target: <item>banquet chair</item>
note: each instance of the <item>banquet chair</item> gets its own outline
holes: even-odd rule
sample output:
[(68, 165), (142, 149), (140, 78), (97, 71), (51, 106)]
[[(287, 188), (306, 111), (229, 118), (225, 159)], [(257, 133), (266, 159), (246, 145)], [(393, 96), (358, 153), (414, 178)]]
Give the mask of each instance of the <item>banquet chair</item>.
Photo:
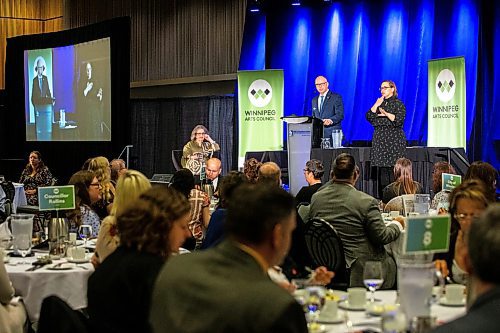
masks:
[(346, 290), (349, 286), (349, 272), (346, 266), (342, 240), (332, 225), (323, 219), (319, 218), (311, 218), (306, 224), (304, 232), (305, 240), (309, 254), (315, 266), (324, 266), (329, 270), (336, 273), (329, 287), (336, 289), (341, 289)]
[(404, 210), (403, 203), (403, 198), (402, 196), (398, 196), (393, 198), (384, 206), (384, 212), (390, 213), (392, 211), (399, 211), (399, 215), (403, 215)]
[(38, 325), (37, 333), (64, 333), (68, 332), (77, 333), (90, 333), (89, 320), (80, 311), (74, 310), (65, 302), (59, 297), (53, 295), (45, 298), (42, 302), (40, 317)]
[(181, 161), (182, 157), (182, 150), (172, 150), (171, 153), (171, 157), (173, 165), (176, 171), (182, 169)]

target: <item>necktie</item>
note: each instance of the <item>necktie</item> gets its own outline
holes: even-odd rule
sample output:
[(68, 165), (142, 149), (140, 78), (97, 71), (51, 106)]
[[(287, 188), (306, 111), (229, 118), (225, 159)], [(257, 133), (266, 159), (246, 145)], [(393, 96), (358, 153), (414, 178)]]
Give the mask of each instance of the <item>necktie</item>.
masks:
[(319, 111), (320, 112), (322, 111), (324, 99), (324, 96), (320, 96)]
[(39, 85), (40, 91), (42, 94), (42, 78), (39, 78)]

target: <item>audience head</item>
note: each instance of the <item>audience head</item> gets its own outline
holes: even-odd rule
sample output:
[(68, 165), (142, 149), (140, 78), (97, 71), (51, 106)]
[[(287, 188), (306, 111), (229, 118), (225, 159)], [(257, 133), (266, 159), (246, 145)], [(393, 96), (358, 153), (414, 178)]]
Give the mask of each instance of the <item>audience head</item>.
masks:
[(440, 192), (442, 189), (442, 174), (445, 173), (452, 174), (456, 174), (456, 172), (452, 165), (445, 161), (439, 161), (441, 162), (436, 162), (433, 167), (433, 185), (432, 183), (433, 188), (433, 192), (436, 193)]
[(119, 177), (123, 175), (124, 175), (127, 170), (127, 168), (124, 160), (122, 159), (114, 159), (110, 162), (111, 174), (111, 180), (117, 182)]
[(94, 172), (96, 176), (101, 184), (102, 185), (110, 181), (110, 166), (109, 162), (107, 158), (102, 156), (98, 156), (91, 159), (89, 163), (88, 170)]
[(304, 173), (306, 180), (309, 184), (310, 183), (314, 181), (321, 180), (324, 174), (324, 168), (323, 164), (320, 160), (314, 159), (311, 160), (307, 161), (305, 166)]
[(97, 179), (97, 178), (93, 172), (86, 170), (81, 170), (72, 175), (68, 183), (69, 185), (73, 185), (75, 189), (75, 204), (78, 208), (82, 203), (89, 206), (94, 202), (100, 199), (100, 184)]
[(187, 198), (189, 198), (191, 190), (195, 188), (195, 181), (192, 172), (188, 169), (183, 168), (175, 172), (171, 180), (170, 186), (181, 193)]
[(496, 190), (496, 186), (498, 175), (498, 171), (490, 164), (486, 162), (480, 161), (475, 161), (470, 165), (464, 178), (466, 180), (474, 179), (478, 179), (482, 181), (486, 186), (488, 190), (494, 194)]
[(274, 265), (278, 264), (283, 260), (287, 253), (291, 242), (291, 234), (295, 226), (295, 204), (293, 196), (276, 186), (270, 186), (250, 184), (243, 184), (235, 189), (230, 201), (228, 203), (228, 209), (226, 227), (229, 236), (241, 243), (263, 251), (262, 253), (269, 265)]
[(355, 159), (352, 155), (345, 153), (340, 153), (335, 159), (333, 164), (332, 169), (331, 175), (334, 180), (347, 180), (354, 181), (358, 178), (359, 171), (356, 165)]
[(194, 141), (203, 142), (203, 141), (208, 133), (208, 129), (205, 126), (201, 125), (196, 125), (193, 129), (190, 137), (191, 141)]
[(243, 171), (249, 182), (253, 184), (257, 183), (258, 175), (259, 168), (263, 165), (261, 162), (254, 158), (250, 158), (244, 162), (244, 171)]
[(89, 166), (91, 161), (92, 161), (93, 158), (88, 158), (84, 163), (81, 168), (81, 170), (89, 170)]
[(471, 221), (482, 213), (490, 203), (494, 203), (495, 199), (494, 195), (486, 189), (484, 183), (479, 180), (468, 180), (459, 185), (451, 192), (450, 199), (450, 212), (453, 221), (455, 221), (463, 231), (468, 231)]
[(152, 187), (149, 181), (141, 172), (134, 170), (127, 170), (118, 180), (116, 188), (116, 193), (111, 210), (111, 215), (117, 215), (137, 199), (139, 195)]
[(281, 170), (279, 166), (275, 163), (273, 162), (266, 162), (259, 168), (258, 175), (258, 183), (274, 185), (279, 186), (281, 185)]
[(27, 168), (30, 170), (35, 171), (41, 170), (45, 165), (44, 164), (41, 153), (38, 151), (31, 151), (29, 155), (29, 161), (26, 167)]
[(247, 179), (245, 175), (241, 172), (237, 171), (232, 171), (222, 179), (220, 186), (220, 203), (223, 208), (226, 208), (230, 200), (235, 189), (242, 184), (247, 183)]
[(500, 267), (497, 262), (497, 256), (500, 251), (500, 204), (496, 203), (490, 206), (479, 219), (472, 222), (468, 236), (468, 252), (470, 260), (471, 270), (471, 274), (478, 278), (479, 280), (496, 285), (500, 285)]
[(217, 158), (211, 158), (207, 160), (205, 168), (206, 173), (206, 177), (211, 180), (213, 180), (217, 178), (220, 174), (222, 170), (221, 167), (221, 161)]
[(396, 192), (400, 193), (400, 187), (402, 186), (404, 190), (404, 193), (409, 194), (415, 194), (419, 188), (415, 184), (413, 180), (412, 173), (412, 163), (409, 159), (405, 158), (399, 158), (396, 162), (394, 169), (394, 177), (396, 184), (396, 188), (397, 188)]
[(180, 193), (173, 189), (161, 187), (153, 187), (143, 193), (120, 213), (116, 216), (118, 232), (120, 236), (120, 244), (125, 247), (134, 249), (143, 252), (161, 256), (167, 259), (172, 252), (177, 252), (179, 248), (190, 234), (188, 227), (190, 205), (187, 199)]

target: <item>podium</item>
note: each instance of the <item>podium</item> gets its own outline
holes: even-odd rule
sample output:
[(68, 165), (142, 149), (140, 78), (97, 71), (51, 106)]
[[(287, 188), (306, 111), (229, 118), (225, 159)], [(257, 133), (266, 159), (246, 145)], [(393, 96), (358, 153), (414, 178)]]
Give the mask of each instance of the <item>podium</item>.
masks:
[(308, 185), (305, 180), (303, 170), (307, 161), (310, 160), (311, 148), (320, 148), (320, 145), (323, 129), (322, 121), (318, 118), (307, 116), (289, 116), (281, 118), (287, 125), (287, 139), (288, 161), (288, 169), (290, 193), (295, 196), (302, 187)]
[(40, 105), (36, 105), (34, 108), (36, 114), (35, 118), (36, 128), (36, 135), (37, 141), (52, 141), (52, 133), (53, 111), (53, 104), (42, 104)]

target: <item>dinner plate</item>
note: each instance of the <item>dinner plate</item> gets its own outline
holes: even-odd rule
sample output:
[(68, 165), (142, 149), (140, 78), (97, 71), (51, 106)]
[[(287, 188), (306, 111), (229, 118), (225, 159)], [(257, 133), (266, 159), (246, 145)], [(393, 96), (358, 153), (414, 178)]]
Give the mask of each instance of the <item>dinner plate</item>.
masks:
[(455, 302), (451, 302), (446, 299), (446, 297), (441, 297), (439, 303), (440, 305), (454, 307), (460, 307), (465, 306), (466, 302), (466, 300), (464, 297), (461, 302), (457, 303)]
[(318, 319), (318, 323), (325, 324), (335, 324), (342, 323), (344, 320), (345, 319), (338, 314), (337, 315), (337, 316), (333, 318), (322, 318), (321, 314), (320, 314)]
[(88, 258), (76, 259), (71, 258), (67, 258), (67, 262), (72, 263), (80, 264), (84, 263), (88, 263), (90, 260)]
[(47, 267), (48, 270), (69, 270), (75, 268), (75, 265), (70, 263), (61, 263), (63, 264), (58, 264), (50, 266)]
[(376, 316), (380, 316), (387, 312), (396, 310), (398, 307), (394, 304), (388, 304), (376, 303), (376, 302), (373, 304), (369, 304), (367, 307), (366, 311), (369, 315)]
[(368, 307), (366, 306), (370, 304), (368, 303), (366, 303), (362, 305), (358, 306), (354, 306), (350, 305), (348, 300), (343, 300), (345, 301), (340, 301), (338, 305), (339, 307), (345, 310), (356, 311), (363, 311)]

